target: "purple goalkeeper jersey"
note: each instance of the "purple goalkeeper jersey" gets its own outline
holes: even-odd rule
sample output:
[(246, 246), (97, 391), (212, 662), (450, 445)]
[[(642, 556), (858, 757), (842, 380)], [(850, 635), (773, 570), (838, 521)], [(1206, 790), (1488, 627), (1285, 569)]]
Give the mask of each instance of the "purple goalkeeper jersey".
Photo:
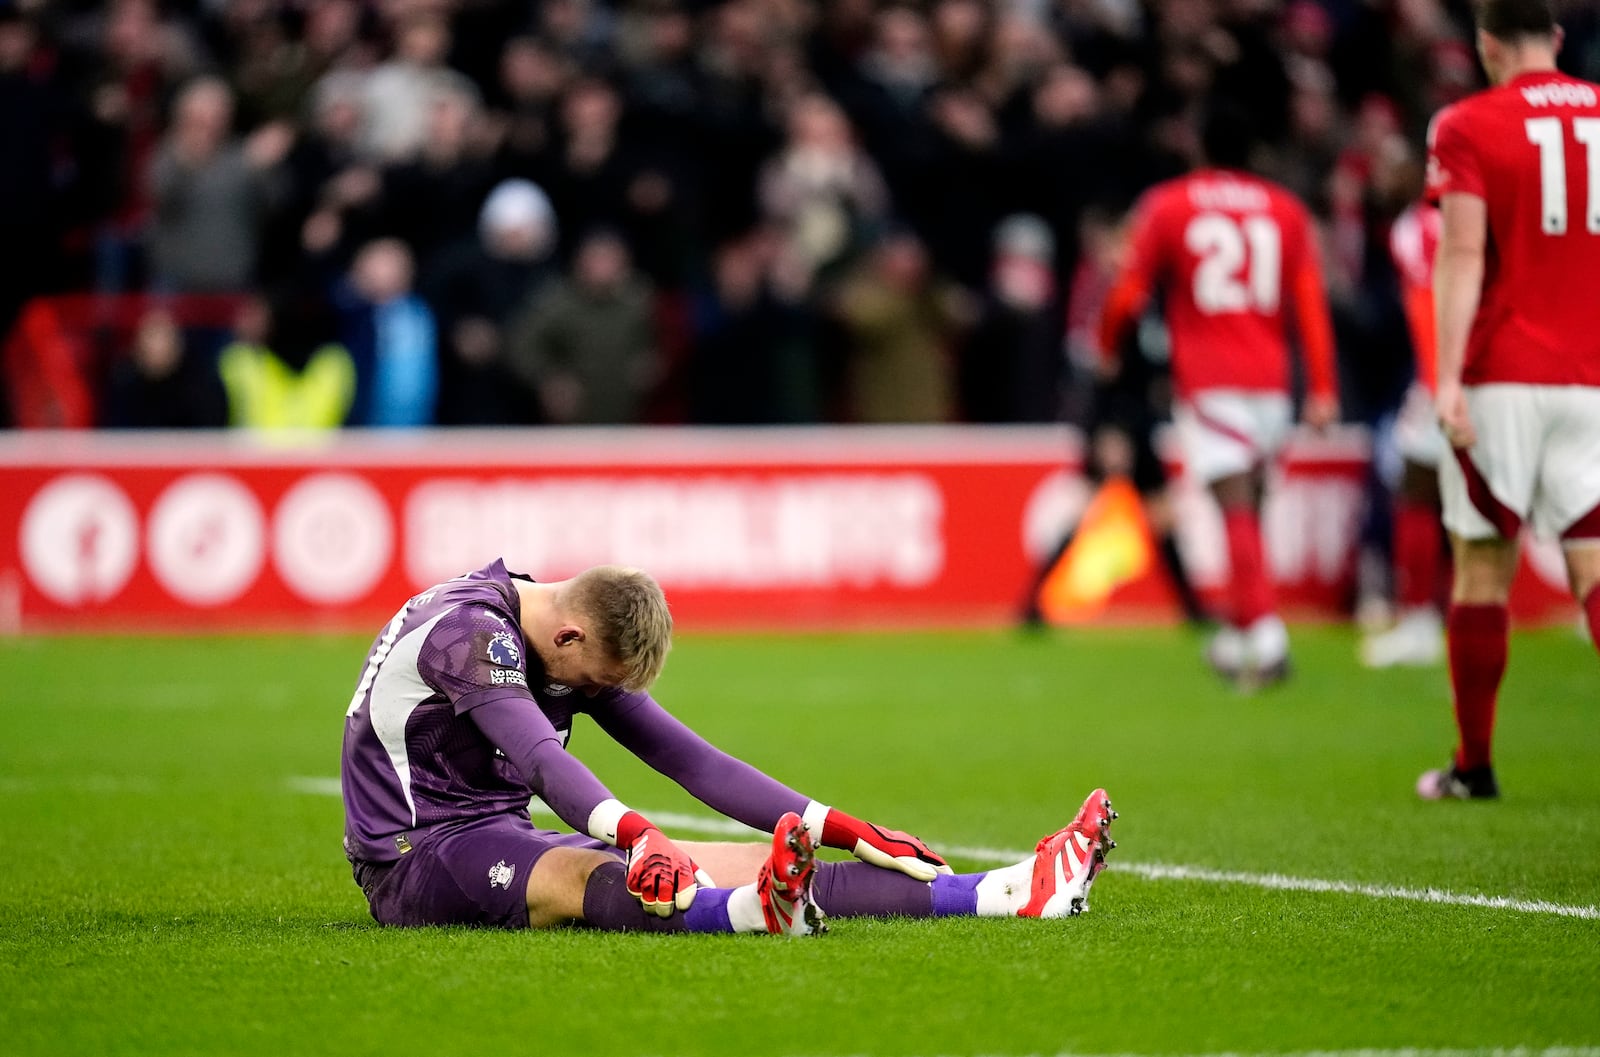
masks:
[(566, 746), (576, 714), (587, 714), (624, 747), (716, 810), (758, 829), (769, 831), (785, 811), (803, 811), (807, 799), (743, 762), (723, 754), (667, 713), (648, 693), (608, 690), (589, 697), (545, 680), (537, 656), (532, 661), (520, 627), (520, 597), (502, 560), (416, 595), (403, 606), (373, 644), (347, 712), (341, 767), (347, 857), (374, 862), (391, 862), (410, 849), (424, 831), (444, 823), (527, 810), (531, 797), (542, 796), (570, 826), (583, 831), (592, 808), (611, 795), (579, 762), (558, 752), (562, 765), (542, 772), (543, 789), (534, 786), (479, 728), (469, 713), (489, 703), (509, 702), (525, 709), (526, 741), (555, 738)]

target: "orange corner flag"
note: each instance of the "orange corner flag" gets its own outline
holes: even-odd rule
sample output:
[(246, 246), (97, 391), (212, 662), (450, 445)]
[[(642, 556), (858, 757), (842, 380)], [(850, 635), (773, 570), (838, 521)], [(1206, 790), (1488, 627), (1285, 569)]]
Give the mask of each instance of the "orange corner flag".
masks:
[(1074, 540), (1051, 571), (1040, 589), (1040, 610), (1050, 623), (1069, 623), (1087, 620), (1101, 611), (1117, 587), (1143, 576), (1149, 569), (1154, 556), (1141, 500), (1134, 484), (1124, 476), (1108, 479), (1098, 490), (1081, 518)]

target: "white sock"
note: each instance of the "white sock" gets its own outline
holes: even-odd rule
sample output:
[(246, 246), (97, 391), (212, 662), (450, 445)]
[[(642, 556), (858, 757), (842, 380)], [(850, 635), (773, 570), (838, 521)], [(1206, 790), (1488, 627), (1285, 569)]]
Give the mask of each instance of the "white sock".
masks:
[(977, 902), (977, 915), (982, 916), (1015, 916), (1029, 900), (1033, 862), (1031, 858), (1015, 865), (988, 871), (976, 886)]
[(1248, 648), (1257, 667), (1268, 667), (1282, 662), (1288, 655), (1289, 641), (1286, 627), (1278, 615), (1267, 615), (1254, 622), (1246, 632)]
[(762, 910), (756, 884), (752, 883), (734, 888), (729, 895), (726, 907), (734, 932), (766, 932), (767, 928), (764, 914)]

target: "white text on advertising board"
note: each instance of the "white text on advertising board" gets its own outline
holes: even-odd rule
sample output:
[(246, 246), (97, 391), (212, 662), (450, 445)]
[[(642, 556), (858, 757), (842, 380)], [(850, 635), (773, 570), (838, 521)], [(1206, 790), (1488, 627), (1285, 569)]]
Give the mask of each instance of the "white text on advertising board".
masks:
[(925, 474), (888, 474), (505, 479), (482, 482), (449, 478), (423, 483), (410, 493), (405, 504), (406, 571), (414, 583), (429, 585), (502, 553), (515, 567), (539, 570), (541, 575), (565, 574), (597, 563), (620, 562), (648, 569), (666, 585), (710, 589), (778, 589), (798, 587), (919, 588), (936, 582), (944, 566), (944, 500), (938, 484)]

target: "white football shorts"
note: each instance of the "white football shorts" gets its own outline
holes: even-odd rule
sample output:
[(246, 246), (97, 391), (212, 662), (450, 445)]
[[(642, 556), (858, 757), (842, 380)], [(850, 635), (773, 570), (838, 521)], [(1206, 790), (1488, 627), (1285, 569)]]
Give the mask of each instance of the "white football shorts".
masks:
[(1490, 384), (1465, 388), (1469, 412), (1478, 440), (1469, 451), (1456, 450), (1439, 464), (1444, 525), (1463, 539), (1514, 538), (1521, 526), (1529, 522), (1538, 534), (1554, 538), (1569, 534), (1586, 539), (1600, 535), (1600, 387)]
[(1288, 394), (1245, 390), (1216, 389), (1197, 392), (1174, 407), (1174, 420), (1187, 472), (1205, 485), (1273, 462), (1286, 442), (1292, 427), (1292, 408)]
[(1419, 383), (1414, 383), (1410, 388), (1394, 424), (1394, 441), (1399, 454), (1407, 461), (1427, 468), (1437, 468), (1444, 459), (1448, 450), (1448, 444), (1439, 425), (1434, 396), (1427, 388)]

